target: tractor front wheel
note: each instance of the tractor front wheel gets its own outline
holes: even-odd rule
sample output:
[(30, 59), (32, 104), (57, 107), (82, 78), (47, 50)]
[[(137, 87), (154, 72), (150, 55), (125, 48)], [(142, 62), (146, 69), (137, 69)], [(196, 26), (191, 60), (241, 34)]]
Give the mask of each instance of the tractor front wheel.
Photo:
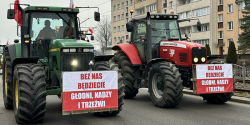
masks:
[(231, 97), (235, 94), (232, 92), (228, 93), (224, 93), (210, 94), (203, 94), (201, 95), (205, 101), (206, 100), (208, 103), (217, 104), (221, 104), (226, 102), (231, 99)]
[(3, 70), (2, 77), (3, 83), (2, 81), (3, 85), (3, 94), (4, 104), (6, 109), (13, 109), (13, 97), (12, 93), (13, 86), (12, 80), (13, 82), (12, 73), (12, 65), (10, 57), (8, 50), (5, 50), (3, 64)]
[(148, 80), (149, 86), (149, 91), (151, 99), (156, 106), (159, 107), (163, 108), (166, 107), (173, 107), (177, 106), (180, 102), (183, 95), (182, 92), (183, 89), (182, 84), (181, 75), (175, 65), (169, 62), (164, 62), (159, 62), (152, 65), (149, 72), (149, 82)]
[(125, 90), (125, 98), (134, 98), (138, 93), (138, 86), (141, 80), (137, 79), (139, 70), (138, 67), (134, 67), (130, 61), (126, 54), (121, 51), (118, 51), (114, 58), (114, 59), (118, 65), (121, 70), (122, 70), (122, 74), (124, 78)]
[(13, 102), (14, 112), (17, 124), (18, 123), (31, 123), (42, 122), (44, 118), (46, 109), (46, 88), (45, 75), (40, 65), (34, 64), (19, 64), (15, 66), (14, 75), (14, 79), (13, 85), (14, 91), (13, 93), (14, 97)]

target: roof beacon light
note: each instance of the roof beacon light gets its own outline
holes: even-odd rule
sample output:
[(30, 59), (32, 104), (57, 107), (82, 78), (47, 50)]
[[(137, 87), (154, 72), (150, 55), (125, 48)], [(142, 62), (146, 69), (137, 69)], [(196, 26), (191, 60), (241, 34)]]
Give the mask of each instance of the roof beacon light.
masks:
[(25, 43), (29, 43), (30, 41), (29, 40), (25, 40)]
[(87, 33), (87, 31), (83, 31), (83, 34), (86, 35)]
[(158, 16), (157, 14), (156, 18), (160, 18), (159, 14)]
[(169, 16), (169, 18), (173, 18), (173, 16)]
[(174, 11), (171, 11), (170, 14), (174, 14)]
[(130, 13), (134, 13), (134, 10), (130, 10)]

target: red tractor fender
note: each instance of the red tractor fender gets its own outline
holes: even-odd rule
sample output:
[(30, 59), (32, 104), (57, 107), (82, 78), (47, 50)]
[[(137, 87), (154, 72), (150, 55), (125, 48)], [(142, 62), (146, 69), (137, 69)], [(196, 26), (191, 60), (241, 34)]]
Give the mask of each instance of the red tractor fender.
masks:
[(112, 47), (112, 50), (122, 50), (127, 56), (130, 60), (133, 65), (141, 65), (142, 63), (141, 64), (141, 59), (140, 59), (138, 51), (134, 45), (132, 44), (126, 43), (122, 43), (124, 44), (117, 44)]

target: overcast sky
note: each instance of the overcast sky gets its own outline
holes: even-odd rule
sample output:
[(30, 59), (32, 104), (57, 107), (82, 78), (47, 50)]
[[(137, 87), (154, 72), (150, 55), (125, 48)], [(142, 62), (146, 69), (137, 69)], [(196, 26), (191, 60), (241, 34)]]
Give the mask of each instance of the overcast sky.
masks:
[[(16, 27), (17, 24), (15, 20), (8, 20), (7, 17), (7, 10), (9, 9), (9, 5), (10, 3), (14, 3), (15, 0), (1, 0), (0, 9), (0, 15), (1, 19), (0, 24), (0, 39), (1, 43), (0, 44), (6, 44), (8, 40), (10, 43), (14, 43), (14, 39), (19, 39), (16, 32), (17, 32)], [(111, 0), (72, 0), (74, 1), (74, 5), (80, 7), (92, 6), (96, 6), (99, 5), (99, 10), (102, 16), (105, 15), (109, 15), (111, 14), (110, 9), (111, 11)], [(32, 6), (56, 6), (69, 7), (70, 0), (19, 0), (20, 2), (20, 4), (29, 4)], [(90, 17), (90, 18), (93, 17), (94, 15), (94, 11), (97, 11), (97, 9), (92, 9), (88, 10), (84, 9), (80, 9), (81, 13), (78, 14), (78, 17), (80, 17), (80, 20), (83, 21)], [(80, 26), (83, 27), (93, 27), (98, 23), (96, 22), (95, 22), (93, 18), (90, 20), (92, 21), (87, 21)], [(13, 8), (15, 6), (12, 6), (12, 10)], [(25, 8), (24, 5), (23, 8)]]

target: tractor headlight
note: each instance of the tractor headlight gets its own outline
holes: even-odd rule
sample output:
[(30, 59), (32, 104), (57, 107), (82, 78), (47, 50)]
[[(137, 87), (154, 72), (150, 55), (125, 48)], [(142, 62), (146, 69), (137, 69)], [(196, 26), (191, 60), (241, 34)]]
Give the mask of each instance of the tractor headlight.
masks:
[(93, 66), (94, 64), (95, 63), (91, 60), (90, 62), (89, 60), (89, 66)]
[(194, 59), (195, 64), (196, 63), (198, 62), (198, 58), (196, 56)]
[(69, 52), (69, 49), (63, 49), (63, 52)]
[(83, 49), (83, 52), (93, 52), (95, 50), (93, 49)]
[(204, 58), (203, 56), (201, 59), (202, 62), (205, 62), (206, 60), (205, 56)]
[(74, 48), (69, 50), (71, 51), (69, 52), (76, 52), (76, 49)]
[(90, 49), (83, 49), (83, 52), (90, 52)]
[(89, 49), (90, 52), (94, 52), (94, 49)]
[(77, 65), (77, 61), (75, 60), (73, 60), (71, 64), (72, 66), (76, 66)]

